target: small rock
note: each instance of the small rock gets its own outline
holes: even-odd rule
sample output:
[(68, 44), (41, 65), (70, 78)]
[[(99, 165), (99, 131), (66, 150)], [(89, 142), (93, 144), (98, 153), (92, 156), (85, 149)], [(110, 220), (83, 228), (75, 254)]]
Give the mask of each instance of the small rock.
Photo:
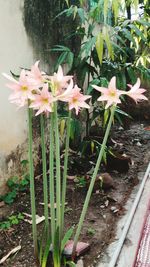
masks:
[(116, 213), (120, 210), (114, 206), (113, 206), (109, 209), (114, 213)]
[(107, 206), (108, 208), (109, 202), (107, 199), (104, 204), (105, 204), (106, 208)]
[(102, 188), (105, 190), (107, 190), (111, 188), (114, 188), (114, 183), (113, 179), (110, 175), (109, 173), (103, 173), (98, 177), (102, 182)]
[(137, 142), (136, 145), (140, 147), (143, 145), (139, 142)]
[(82, 259), (81, 259), (77, 261), (76, 267), (84, 267), (84, 264)]

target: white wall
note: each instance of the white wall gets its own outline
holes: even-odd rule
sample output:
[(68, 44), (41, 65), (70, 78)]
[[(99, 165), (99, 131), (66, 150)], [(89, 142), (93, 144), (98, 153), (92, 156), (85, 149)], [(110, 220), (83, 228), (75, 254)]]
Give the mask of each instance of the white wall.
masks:
[(21, 110), (17, 111), (15, 105), (9, 103), (8, 98), (10, 91), (5, 85), (7, 81), (3, 78), (1, 74), (2, 72), (9, 73), (10, 70), (17, 74), (20, 72), (20, 67), (29, 67), (33, 64), (34, 60), (34, 53), (33, 49), (30, 44), (27, 36), (25, 30), (23, 23), (23, 11), (22, 13), (23, 5), (24, 0), (0, 0), (0, 189), (8, 175), (8, 169), (5, 163), (5, 159), (17, 146), (22, 144), (26, 140), (27, 136), (27, 125), (26, 110)]

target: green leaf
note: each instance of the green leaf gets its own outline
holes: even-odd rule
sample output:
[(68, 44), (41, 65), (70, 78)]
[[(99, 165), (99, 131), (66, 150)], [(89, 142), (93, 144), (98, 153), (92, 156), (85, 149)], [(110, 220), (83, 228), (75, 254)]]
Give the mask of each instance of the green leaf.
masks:
[(26, 167), (28, 165), (29, 161), (27, 160), (23, 160), (20, 162), (23, 167)]
[(54, 241), (53, 256), (54, 262), (54, 266), (57, 266), (57, 263), (59, 267), (60, 265), (60, 259), (61, 261), (60, 257), (60, 253), (59, 238), (59, 228), (58, 226), (55, 232)]
[(135, 83), (137, 78), (135, 72), (132, 67), (128, 67), (127, 70), (129, 76), (131, 80), (131, 83), (134, 84)]
[(64, 238), (63, 239), (61, 242), (61, 252), (63, 252), (65, 246), (68, 241), (71, 237), (73, 233), (74, 228), (72, 226), (65, 234)]
[(84, 9), (82, 8), (78, 8), (78, 10), (77, 11), (80, 18), (83, 24), (84, 22), (85, 24), (85, 20)]
[(46, 241), (46, 246), (44, 247), (44, 251), (42, 261), (42, 266), (40, 267), (46, 267), (47, 263), (47, 260), (49, 255), (51, 242), (51, 238), (48, 238), (47, 243)]
[(128, 31), (125, 27), (123, 30), (122, 28), (122, 31), (127, 39), (134, 44), (135, 48), (136, 47), (136, 43), (132, 35), (129, 30)]
[(66, 52), (64, 51), (69, 52), (70, 52), (70, 49), (68, 47), (60, 45), (55, 45), (57, 46), (53, 46), (55, 47), (51, 49), (51, 51), (58, 52)]
[(100, 32), (97, 37), (96, 44), (96, 49), (100, 63), (101, 64), (102, 64), (103, 56), (103, 51), (104, 43), (103, 34)]
[(69, 67), (69, 69), (70, 71), (73, 65), (74, 58), (74, 54), (72, 52), (68, 52), (68, 54), (66, 58), (66, 63), (68, 63)]
[(126, 51), (122, 48), (120, 48), (122, 47), (118, 45), (114, 42), (112, 42), (113, 46), (115, 47), (117, 51), (119, 50), (120, 51), (124, 54), (127, 55)]
[(113, 0), (112, 3), (112, 7), (114, 14), (115, 22), (116, 24), (118, 16), (119, 12), (119, 5), (118, 0)]
[(132, 30), (133, 29), (137, 36), (139, 36), (145, 43), (147, 40), (143, 34), (142, 31), (139, 30), (138, 27), (137, 28), (134, 24), (130, 24), (129, 26)]
[(118, 108), (116, 108), (116, 112), (129, 118), (132, 119), (132, 118), (129, 114)]
[(6, 195), (2, 196), (2, 200), (7, 204), (12, 204), (13, 203), (15, 198), (16, 198), (17, 192), (18, 191), (14, 190), (12, 191), (7, 193)]
[(109, 57), (113, 60), (114, 60), (114, 53), (112, 45), (110, 39), (109, 35), (108, 30), (105, 30), (104, 38), (106, 43), (107, 48)]
[(109, 113), (109, 109), (106, 109), (104, 112), (104, 121), (103, 126), (105, 127), (107, 123), (109, 117), (110, 111)]
[(104, 0), (104, 22), (105, 24), (107, 20), (108, 6), (109, 0)]
[(55, 68), (56, 69), (58, 69), (58, 66), (63, 64), (66, 63), (66, 59), (68, 55), (68, 52), (63, 52), (59, 57), (57, 60), (57, 62)]
[(67, 261), (66, 264), (71, 267), (76, 267), (76, 264), (72, 261)]
[(138, 10), (139, 0), (133, 0), (136, 13), (138, 12)]
[(65, 0), (66, 3), (69, 8), (69, 0)]
[(10, 188), (15, 187), (13, 186), (17, 184), (19, 180), (18, 176), (14, 176), (10, 178), (7, 182), (7, 186)]
[(23, 220), (24, 218), (24, 216), (21, 212), (20, 214), (19, 212), (18, 217), (19, 220)]
[(85, 52), (86, 57), (91, 53), (91, 49), (92, 51), (94, 44), (95, 46), (96, 41), (96, 37), (94, 37), (96, 36), (92, 37), (89, 41), (85, 42), (83, 46), (82, 47), (81, 52), (84, 53)]

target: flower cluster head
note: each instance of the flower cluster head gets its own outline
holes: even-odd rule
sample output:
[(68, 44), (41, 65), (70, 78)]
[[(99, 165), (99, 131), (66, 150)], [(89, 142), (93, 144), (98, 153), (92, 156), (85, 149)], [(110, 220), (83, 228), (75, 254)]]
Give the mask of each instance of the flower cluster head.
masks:
[[(10, 102), (16, 104), (19, 108), (27, 105), (31, 108), (37, 110), (36, 115), (38, 115), (43, 112), (47, 114), (53, 111), (54, 102), (61, 101), (68, 103), (69, 110), (75, 109), (75, 110), (77, 116), (81, 108), (91, 108), (86, 102), (91, 96), (87, 95), (83, 95), (82, 91), (77, 85), (73, 83), (73, 76), (65, 76), (61, 66), (58, 67), (58, 71), (53, 76), (49, 76), (44, 72), (39, 69), (39, 61), (36, 61), (34, 65), (32, 66), (30, 71), (25, 70), (21, 70), (20, 76), (18, 80), (6, 74), (2, 74), (9, 80), (7, 87), (11, 89), (12, 93), (9, 98)], [(116, 84), (116, 78), (117, 77), (113, 76), (109, 83), (108, 88), (93, 85), (93, 88), (100, 92), (101, 96), (96, 100), (101, 101), (105, 101), (106, 103), (105, 107), (106, 109), (114, 105), (121, 103), (120, 97), (123, 95), (127, 95), (133, 99), (136, 103), (142, 100), (147, 100), (147, 97), (142, 94), (147, 90), (140, 88), (140, 79), (138, 78), (134, 86), (129, 85), (130, 89), (129, 91), (125, 91), (117, 89)]]
[(95, 89), (101, 93), (101, 96), (96, 100), (101, 101), (105, 101), (107, 102), (105, 108), (106, 109), (111, 106), (114, 105), (118, 105), (116, 104), (121, 103), (120, 97), (123, 95), (127, 95), (133, 99), (136, 103), (139, 101), (144, 100), (148, 100), (146, 96), (143, 95), (143, 94), (146, 90), (142, 88), (140, 88), (140, 80), (138, 77), (136, 84), (132, 86), (133, 85), (129, 85), (131, 89), (127, 92), (122, 90), (117, 89), (116, 84), (116, 77), (114, 76), (110, 81), (108, 87), (108, 88), (96, 86), (97, 85), (92, 85), (94, 89)]
[(133, 86), (129, 84), (128, 86), (131, 88), (127, 93), (126, 91), (126, 95), (127, 95), (133, 99), (136, 103), (141, 101), (142, 100), (148, 100), (148, 98), (144, 95), (143, 94), (146, 90), (142, 88), (140, 88), (140, 86), (141, 82), (139, 78), (138, 78), (136, 83)]
[(69, 110), (75, 109), (77, 115), (81, 108), (91, 108), (85, 101), (92, 96), (83, 95), (80, 88), (76, 85), (74, 85), (73, 80), (73, 76), (65, 76), (60, 65), (57, 72), (52, 76), (47, 75), (39, 69), (39, 60), (32, 66), (30, 71), (22, 70), (20, 76), (18, 80), (6, 74), (2, 74), (11, 82), (5, 85), (13, 91), (9, 98), (10, 102), (15, 104), (19, 107), (23, 107), (23, 106), (27, 105), (37, 111), (35, 115), (38, 115), (44, 112), (44, 113), (49, 114), (47, 113), (53, 112), (53, 106), (56, 101), (62, 101), (68, 103)]

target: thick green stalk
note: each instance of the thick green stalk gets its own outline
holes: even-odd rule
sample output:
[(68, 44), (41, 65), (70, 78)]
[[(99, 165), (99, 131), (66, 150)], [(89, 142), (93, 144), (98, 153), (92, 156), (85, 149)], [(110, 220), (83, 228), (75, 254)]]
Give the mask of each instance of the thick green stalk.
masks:
[(43, 176), (43, 183), (44, 199), (44, 210), (46, 233), (48, 233), (49, 224), (48, 217), (48, 188), (47, 173), (46, 158), (46, 154), (45, 139), (44, 122), (44, 118), (42, 113), (40, 116), (41, 132), (41, 139), (42, 155), (42, 160)]
[(58, 119), (57, 109), (57, 105), (55, 102), (54, 107), (54, 118), (55, 128), (55, 137), (56, 155), (56, 216), (57, 220), (56, 227), (59, 228), (59, 237), (61, 236), (61, 232), (60, 234), (61, 228), (60, 230), (61, 222), (61, 181), (60, 164), (60, 147), (59, 136)]
[(94, 185), (99, 169), (103, 156), (103, 155), (108, 138), (112, 124), (114, 116), (115, 108), (115, 106), (113, 106), (111, 110), (111, 114), (110, 117), (105, 134), (101, 148), (97, 161), (92, 178), (91, 179), (90, 185), (88, 190), (84, 204), (80, 218), (76, 232), (74, 239), (74, 243), (72, 255), (72, 256), (74, 260), (76, 247), (78, 241), (81, 230), (83, 223), (87, 210), (91, 196), (93, 189)]
[(62, 213), (61, 228), (61, 232), (63, 235), (64, 225), (64, 217), (65, 209), (66, 193), (67, 177), (68, 158), (69, 150), (69, 142), (70, 136), (71, 120), (71, 111), (69, 111), (69, 115), (67, 121), (66, 139), (65, 151), (64, 166), (63, 176), (62, 189)]
[(54, 186), (54, 121), (53, 114), (51, 114), (50, 131), (50, 145), (49, 152), (50, 150), (49, 157), (49, 165), (50, 173), (49, 177), (50, 183), (49, 182), (50, 188), (50, 201), (51, 225), (51, 235), (53, 247), (54, 249), (54, 245), (55, 229), (55, 209), (54, 205), (55, 201)]
[(33, 242), (34, 246), (34, 250), (36, 258), (38, 258), (38, 251), (37, 234), (36, 218), (36, 214), (35, 197), (35, 193), (34, 176), (34, 169), (33, 164), (32, 147), (33, 143), (32, 130), (32, 110), (28, 108), (28, 119), (29, 143), (29, 163), (30, 181), (30, 190), (31, 206), (32, 224)]

